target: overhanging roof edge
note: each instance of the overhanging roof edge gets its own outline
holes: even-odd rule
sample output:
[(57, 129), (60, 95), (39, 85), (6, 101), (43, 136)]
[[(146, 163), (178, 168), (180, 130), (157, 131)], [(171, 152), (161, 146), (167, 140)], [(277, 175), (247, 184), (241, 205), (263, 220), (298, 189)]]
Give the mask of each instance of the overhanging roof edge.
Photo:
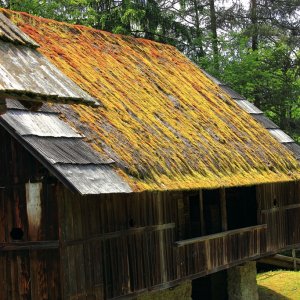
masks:
[[(49, 162), (36, 150), (28, 143), (27, 143), (25, 139), (23, 139), (21, 135), (19, 135), (13, 127), (11, 127), (0, 115), (0, 126), (1, 126), (26, 149), (32, 155), (46, 168), (63, 184), (73, 192), (78, 192), (81, 196), (96, 194), (94, 193), (84, 193), (78, 188), (69, 180), (66, 177), (61, 171)], [(123, 193), (129, 193), (133, 191), (128, 189), (126, 190), (124, 189)], [(121, 178), (113, 168), (111, 169)], [(97, 165), (102, 166), (102, 163)], [(64, 165), (69, 165), (67, 164), (61, 164)], [(101, 194), (105, 194), (103, 193), (98, 193)]]

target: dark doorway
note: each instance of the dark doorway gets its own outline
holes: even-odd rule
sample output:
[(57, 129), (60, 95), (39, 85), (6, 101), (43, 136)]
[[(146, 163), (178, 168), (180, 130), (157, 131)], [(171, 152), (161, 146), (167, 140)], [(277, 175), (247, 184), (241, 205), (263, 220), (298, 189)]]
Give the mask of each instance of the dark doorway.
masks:
[(199, 278), (192, 281), (192, 299), (195, 300), (226, 300), (228, 299), (227, 292), (227, 274), (226, 270), (222, 271)]
[(190, 238), (197, 237), (201, 236), (201, 219), (200, 206), (200, 202), (199, 191), (196, 192), (189, 195), (189, 206), (190, 226)]
[(222, 231), (221, 217), (220, 200), (220, 190), (216, 189), (214, 190), (203, 190), (203, 202), (204, 214), (205, 230), (205, 234), (207, 235), (217, 233)]
[(226, 200), (227, 212), (228, 230), (230, 230), (257, 225), (257, 209), (256, 194), (256, 190), (254, 186), (252, 187), (248, 187), (232, 188), (226, 189)]

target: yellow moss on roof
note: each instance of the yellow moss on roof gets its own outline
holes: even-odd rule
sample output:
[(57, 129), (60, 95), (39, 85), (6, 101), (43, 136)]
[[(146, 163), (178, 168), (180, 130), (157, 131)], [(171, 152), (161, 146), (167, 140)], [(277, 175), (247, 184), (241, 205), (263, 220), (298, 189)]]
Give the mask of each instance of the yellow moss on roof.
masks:
[(118, 171), (136, 191), (158, 189), (176, 189), (213, 188), (221, 186), (247, 185), (268, 182), (285, 181), (299, 178), (298, 164), (294, 157), (261, 126), (239, 107), (192, 63), (172, 46), (161, 44), (146, 40), (117, 35), (80, 26), (66, 24), (31, 16), (27, 14), (4, 11), (22, 30), (42, 46), (39, 51), (49, 58), (53, 63), (81, 87), (103, 103), (104, 107), (94, 108), (77, 105), (64, 109), (66, 120), (89, 137), (89, 141), (98, 152), (106, 154), (115, 160)]

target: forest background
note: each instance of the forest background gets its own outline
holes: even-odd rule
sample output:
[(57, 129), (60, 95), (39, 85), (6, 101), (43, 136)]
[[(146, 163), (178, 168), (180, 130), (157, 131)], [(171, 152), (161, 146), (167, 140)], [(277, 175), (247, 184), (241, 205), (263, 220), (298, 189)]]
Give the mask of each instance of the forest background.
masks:
[(21, 11), (44, 17), (72, 23), (81, 24), (112, 32), (136, 36), (174, 45), (181, 51), (202, 68), (227, 84), (251, 101), (262, 110), (276, 123), (296, 140), (300, 143), (300, 0), (169, 0), (18, 0), (0, 0), (0, 7)]

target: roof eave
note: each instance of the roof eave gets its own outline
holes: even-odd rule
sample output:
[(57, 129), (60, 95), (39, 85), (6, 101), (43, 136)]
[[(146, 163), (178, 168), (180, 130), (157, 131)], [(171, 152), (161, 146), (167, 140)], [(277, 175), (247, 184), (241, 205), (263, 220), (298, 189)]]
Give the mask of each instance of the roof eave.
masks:
[(73, 192), (77, 192), (81, 192), (75, 188), (68, 180), (66, 180), (64, 176), (59, 172), (49, 163), (36, 151), (17, 134), (1, 117), (0, 119), (0, 125), (2, 125), (4, 129), (8, 131), (12, 136), (14, 138), (31, 154), (47, 169), (60, 181), (65, 185)]
[(13, 43), (13, 44), (26, 46), (35, 49), (41, 46), (40, 45), (27, 35), (24, 33), (12, 22), (1, 12), (0, 13), (0, 40), (7, 42)]
[(43, 103), (66, 104), (80, 104), (89, 106), (93, 107), (97, 107), (102, 106), (96, 99), (91, 97), (90, 99), (79, 98), (73, 97), (61, 97), (57, 95), (41, 94), (28, 91), (16, 90), (9, 90), (5, 89), (7, 90), (0, 90), (0, 99), (10, 99), (20, 101)]

